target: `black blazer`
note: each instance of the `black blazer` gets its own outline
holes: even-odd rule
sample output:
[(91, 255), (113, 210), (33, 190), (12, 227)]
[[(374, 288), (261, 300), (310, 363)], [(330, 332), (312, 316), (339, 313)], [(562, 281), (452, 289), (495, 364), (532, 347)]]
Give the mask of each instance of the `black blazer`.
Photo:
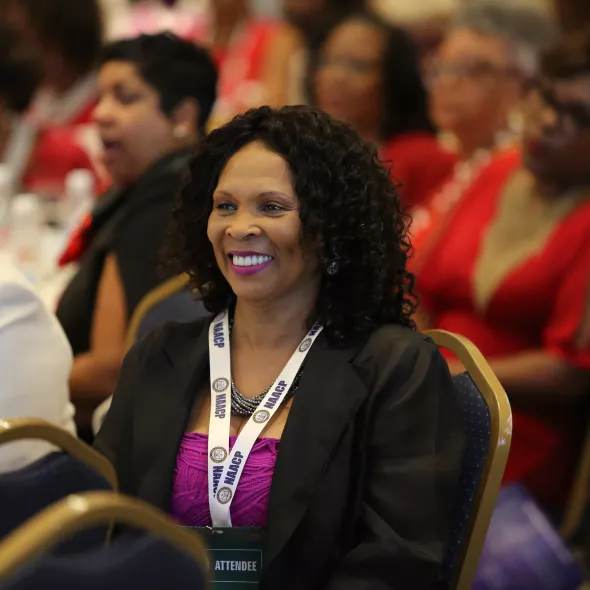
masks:
[[(272, 484), (268, 518), (267, 545), (261, 588), (276, 590), (421, 590), (436, 587), (450, 532), (452, 505), (463, 449), (463, 432), (447, 366), (433, 341), (407, 328), (391, 325), (376, 329), (367, 341), (346, 349), (333, 349), (321, 333), (309, 354), (281, 441)], [(128, 353), (109, 414), (94, 444), (115, 464), (122, 492), (139, 497), (168, 512), (177, 452), (197, 392), (208, 379), (208, 322), (170, 325), (153, 333)]]
[(187, 167), (189, 151), (183, 150), (165, 156), (151, 167), (133, 186), (125, 190), (114, 189), (101, 197), (92, 214), (93, 219), (90, 245), (80, 261), (79, 269), (62, 296), (56, 314), (76, 355), (89, 351), (94, 310), (98, 288), (106, 257), (112, 253), (116, 256), (125, 297), (127, 318), (131, 317), (137, 305), (146, 294), (165, 280), (160, 271), (159, 259), (160, 251), (171, 216), (173, 200)]

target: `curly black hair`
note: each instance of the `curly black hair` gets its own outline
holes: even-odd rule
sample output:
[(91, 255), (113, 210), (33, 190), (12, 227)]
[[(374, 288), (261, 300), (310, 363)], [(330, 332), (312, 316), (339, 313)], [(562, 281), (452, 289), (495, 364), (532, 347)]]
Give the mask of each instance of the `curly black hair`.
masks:
[[(207, 237), (207, 224), (213, 205), (213, 194), (221, 173), (231, 156), (250, 143), (259, 141), (288, 162), (300, 204), (302, 243), (314, 245), (322, 276), (314, 317), (309, 321), (320, 320), (330, 341), (334, 346), (350, 344), (379, 324), (394, 323), (414, 328), (412, 317), (416, 304), (413, 288), (413, 276), (405, 269), (411, 247), (407, 232), (407, 220), (401, 210), (399, 196), (387, 170), (381, 166), (375, 147), (362, 140), (351, 127), (312, 107), (290, 106), (274, 109), (266, 106), (250, 110), (210, 133), (199, 146), (190, 164), (190, 173), (176, 200), (167, 251), (176, 271), (188, 273), (192, 286), (200, 290), (206, 309), (214, 314), (234, 304), (235, 296), (217, 265), (213, 248)], [(337, 256), (339, 270), (334, 276), (326, 271)]]

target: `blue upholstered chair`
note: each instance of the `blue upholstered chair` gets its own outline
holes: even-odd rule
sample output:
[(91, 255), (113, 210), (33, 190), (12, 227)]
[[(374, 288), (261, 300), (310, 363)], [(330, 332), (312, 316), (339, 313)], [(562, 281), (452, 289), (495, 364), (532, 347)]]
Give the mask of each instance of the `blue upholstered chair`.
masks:
[[(52, 587), (61, 590), (128, 590), (135, 587), (144, 590), (202, 590), (207, 587), (208, 565), (206, 550), (199, 536), (178, 526), (164, 514), (142, 502), (113, 493), (95, 492), (70, 497), (48, 508), (18, 529), (0, 545), (0, 590), (44, 590)], [(128, 533), (120, 537), (108, 547), (74, 555), (60, 556), (49, 554), (58, 542), (62, 541), (74, 531), (114, 522), (131, 527), (142, 534)]]
[(453, 377), (457, 398), (462, 415), (466, 441), (466, 447), (455, 501), (452, 533), (443, 569), (443, 582), (449, 589), (470, 590), (474, 579), (486, 534), (496, 502), (508, 456), (512, 431), (512, 418), (510, 406), (504, 390), (480, 352), (472, 343), (463, 337), (439, 330), (425, 332), (439, 347), (448, 349), (457, 356), (467, 371)]
[[(170, 322), (191, 322), (210, 315), (205, 308), (198, 295), (188, 288), (188, 278), (185, 274), (170, 279), (147, 294), (138, 305), (130, 321), (127, 336), (127, 349), (132, 346), (156, 328)], [(109, 409), (112, 401), (111, 396), (95, 410), (92, 421), (93, 432), (96, 434), (100, 428)]]
[(210, 315), (204, 307), (198, 294), (188, 288), (188, 278), (185, 274), (170, 279), (147, 294), (138, 305), (130, 321), (127, 337), (127, 344), (128, 348), (156, 328), (170, 322), (190, 322)]
[[(51, 453), (24, 468), (0, 475), (0, 540), (28, 519), (43, 509), (71, 494), (96, 490), (116, 490), (117, 486), (116, 476), (113, 468), (108, 461), (87, 445), (60, 428), (41, 420), (33, 419), (16, 419), (0, 421), (0, 444), (22, 440), (36, 439), (46, 441), (57, 447), (60, 451)], [(105, 544), (107, 529), (97, 529), (77, 536), (59, 549), (65, 551), (76, 551)]]

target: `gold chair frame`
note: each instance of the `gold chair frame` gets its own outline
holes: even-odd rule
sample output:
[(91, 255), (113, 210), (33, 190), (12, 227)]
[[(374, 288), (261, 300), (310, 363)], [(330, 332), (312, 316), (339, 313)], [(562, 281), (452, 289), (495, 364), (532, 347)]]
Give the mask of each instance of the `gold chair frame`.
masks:
[(136, 341), (139, 329), (145, 317), (153, 307), (180, 291), (188, 287), (189, 281), (189, 277), (185, 274), (180, 274), (169, 279), (146, 294), (140, 302), (131, 317), (128, 328), (126, 338), (126, 349), (131, 348)]
[(506, 392), (481, 353), (474, 344), (464, 337), (442, 330), (428, 330), (423, 333), (429, 337), (440, 347), (448, 349), (458, 357), (483, 397), (489, 410), (491, 431), (488, 452), (476, 493), (472, 514), (459, 560), (454, 588), (458, 590), (470, 590), (474, 579), (490, 522), (496, 503), (509, 453), (512, 431), (512, 413)]
[(208, 577), (209, 562), (205, 545), (199, 536), (179, 526), (164, 514), (142, 501), (111, 492), (89, 492), (70, 496), (41, 511), (5, 538), (0, 545), (0, 580), (16, 573), (32, 559), (50, 550), (69, 536), (85, 529), (115, 522), (145, 531), (170, 543), (182, 550), (199, 564)]
[(0, 420), (0, 445), (10, 442), (33, 439), (45, 441), (57, 447), (89, 467), (102, 476), (110, 485), (115, 493), (118, 489), (118, 482), (115, 470), (111, 463), (91, 447), (68, 432), (44, 420), (33, 418), (17, 418), (15, 419)]

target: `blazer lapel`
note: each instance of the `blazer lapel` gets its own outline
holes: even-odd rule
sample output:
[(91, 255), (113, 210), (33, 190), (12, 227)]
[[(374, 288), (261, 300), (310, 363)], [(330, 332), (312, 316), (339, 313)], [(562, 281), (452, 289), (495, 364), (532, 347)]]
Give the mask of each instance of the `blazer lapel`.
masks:
[(268, 515), (267, 564), (280, 552), (299, 524), (312, 497), (316, 483), (347, 425), (351, 422), (369, 392), (349, 362), (357, 350), (351, 349), (339, 350), (330, 348), (321, 335), (309, 353), (281, 440), (272, 484)]
[(174, 470), (178, 449), (198, 388), (204, 381), (208, 365), (208, 331), (205, 325), (198, 334), (193, 331), (182, 332), (178, 338), (168, 343), (161, 367), (152, 367), (151, 379), (142, 393), (142, 403), (138, 404), (134, 419), (142, 427), (136, 430), (134, 464), (140, 476), (139, 496), (149, 501), (164, 510), (168, 510)]

